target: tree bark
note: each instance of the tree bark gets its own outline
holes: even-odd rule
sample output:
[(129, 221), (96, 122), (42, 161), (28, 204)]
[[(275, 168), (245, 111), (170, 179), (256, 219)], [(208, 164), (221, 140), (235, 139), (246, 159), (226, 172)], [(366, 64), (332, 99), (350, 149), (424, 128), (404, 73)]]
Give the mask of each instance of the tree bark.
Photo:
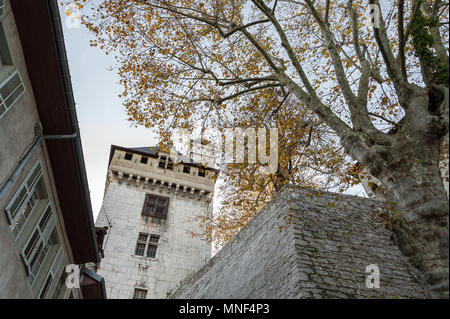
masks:
[(440, 173), (439, 160), (441, 145), (449, 130), (448, 116), (449, 112), (449, 98), (448, 89), (442, 85), (434, 85), (423, 89), (415, 86), (406, 86), (400, 91), (406, 108), (406, 115), (396, 128), (381, 138), (378, 133), (368, 129), (364, 132), (354, 131), (340, 138), (348, 154), (361, 163), (371, 175), (379, 179), (385, 188), (386, 200), (395, 205), (390, 217), (394, 237), (401, 251), (419, 271), (418, 278), (423, 284), (428, 298), (449, 298), (449, 202)]
[(427, 297), (434, 298), (449, 298), (449, 208), (449, 202), (445, 191), (436, 160), (431, 158), (435, 155), (427, 151), (427, 147), (423, 147), (423, 152), (417, 154), (413, 157), (404, 156), (399, 168), (382, 173), (380, 177), (386, 188), (387, 199), (395, 204), (395, 211), (401, 212), (392, 214), (394, 236), (400, 249), (421, 272), (421, 279), (426, 285)]
[(367, 148), (359, 146), (355, 138), (346, 140), (348, 152), (370, 170), (370, 174), (378, 178), (384, 186), (387, 200), (395, 205), (391, 214), (392, 230), (397, 244), (402, 252), (419, 271), (418, 278), (424, 285), (428, 298), (449, 298), (449, 202), (440, 173), (439, 164), (439, 157), (443, 136), (448, 133), (448, 120), (439, 116), (439, 105), (443, 106), (442, 110), (449, 107), (445, 99), (439, 99), (438, 106), (434, 105), (436, 101), (423, 95), (415, 96), (412, 100), (408, 114), (402, 128), (390, 137), (391, 142), (386, 145), (368, 144)]

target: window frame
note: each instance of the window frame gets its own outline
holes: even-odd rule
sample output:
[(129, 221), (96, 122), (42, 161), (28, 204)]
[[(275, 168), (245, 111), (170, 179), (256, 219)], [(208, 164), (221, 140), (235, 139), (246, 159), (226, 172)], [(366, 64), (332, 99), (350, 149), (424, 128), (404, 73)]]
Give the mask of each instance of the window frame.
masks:
[[(141, 213), (141, 216), (152, 217), (160, 219), (163, 219), (167, 220), (168, 216), (168, 210), (170, 203), (170, 197), (162, 196), (150, 193), (146, 193), (144, 200), (144, 202)], [(158, 205), (162, 201), (164, 202), (164, 206)], [(160, 214), (157, 210), (162, 208), (162, 212)], [(150, 202), (153, 200), (153, 203)]]
[[(37, 205), (38, 200), (36, 200), (36, 204), (32, 208), (26, 219), (23, 223), (20, 230), (15, 235), (14, 229), (18, 223), (17, 222), (23, 214), (23, 210), (30, 200), (30, 198), (34, 196), (35, 188), (41, 177), (43, 180), (45, 192), (47, 193), (47, 200), (50, 202), (48, 190), (45, 182), (42, 164), (39, 158), (29, 171), (23, 181), (16, 190), (5, 209), (6, 215), (9, 222), (9, 228), (16, 240), (19, 238), (22, 231), (29, 219), (33, 214)], [(17, 211), (16, 215), (13, 218), (12, 214), (11, 209), (15, 202), (24, 189), (26, 193), (16, 209)], [(29, 186), (28, 183), (37, 169), (39, 171), (32, 181), (32, 182)], [(43, 209), (46, 210), (47, 206)]]
[[(52, 261), (47, 275), (46, 276), (41, 286), (37, 295), (37, 299), (42, 299), (42, 297), (46, 297), (48, 295), (52, 295), (52, 300), (56, 290), (59, 283), (55, 286), (53, 292), (51, 292), (54, 281), (58, 274), (60, 267), (61, 264), (64, 258), (64, 253), (63, 246), (62, 248), (60, 241), (59, 243), (59, 248)], [(51, 279), (47, 290), (43, 296), (41, 296), (42, 293), (45, 286), (45, 284), (49, 277), (51, 277)], [(65, 269), (63, 269), (58, 277), (62, 277), (65, 272)], [(58, 239), (59, 241), (59, 237), (58, 235)]]
[[(142, 258), (145, 254), (146, 244), (142, 244), (144, 243), (138, 241), (136, 244), (135, 249), (134, 255), (137, 256), (141, 256)], [(141, 248), (142, 248), (142, 254), (140, 254), (141, 250)], [(138, 249), (139, 246), (139, 251)], [(140, 246), (144, 246), (142, 247)]]
[[(159, 243), (160, 235), (154, 234), (150, 234), (150, 236), (148, 238), (148, 243), (158, 244)], [(152, 238), (156, 238), (156, 241), (151, 240)]]
[[(49, 202), (44, 209), (42, 214), (31, 231), (28, 239), (26, 240), (20, 253), (23, 261), (31, 284), (34, 285), (36, 279), (39, 275), (42, 270), (42, 265), (44, 264), (50, 250), (48, 245), (51, 234), (56, 230), (56, 216), (50, 202)], [(36, 231), (38, 232), (38, 240), (43, 246), (42, 250), (33, 254), (28, 257), (26, 256), (25, 252)], [(48, 220), (47, 220), (42, 229), (40, 224), (46, 215), (46, 212), (49, 208), (51, 212)], [(36, 259), (35, 258), (42, 259), (36, 271), (34, 269), (36, 264), (32, 262)], [(62, 248), (60, 240), (58, 235), (59, 244), (60, 248), (59, 248), (55, 257), (56, 258), (60, 252)], [(53, 261), (52, 264), (50, 268), (53, 266)], [(41, 257), (41, 253), (43, 256)]]
[[(161, 235), (153, 233), (147, 233), (139, 232), (137, 240), (135, 250), (135, 256), (145, 257), (149, 258), (154, 259), (156, 258), (156, 254), (158, 250), (158, 246)], [(137, 254), (137, 249), (138, 245), (139, 245), (143, 246), (142, 255), (141, 254)], [(144, 241), (139, 237), (143, 235), (144, 235), (146, 240)], [(149, 256), (150, 248), (153, 251), (152, 256)], [(156, 241), (151, 239), (156, 239)]]
[[(146, 251), (146, 257), (148, 258), (155, 259), (156, 257), (158, 245), (156, 244), (148, 243)], [(149, 255), (151, 250), (152, 254), (152, 256)]]
[[(160, 235), (154, 234), (150, 234), (148, 237), (148, 243), (147, 247), (146, 256), (149, 258), (156, 258), (156, 255), (158, 250), (158, 246), (160, 238)], [(149, 252), (151, 246), (153, 250), (154, 248), (154, 252), (153, 256), (149, 256)], [(152, 241), (151, 239), (156, 237), (156, 241)]]
[(206, 177), (207, 173), (206, 174), (207, 170), (205, 168), (199, 167), (198, 170), (198, 174), (196, 174), (200, 177)]
[[(135, 286), (133, 293), (133, 298), (131, 299), (146, 299), (146, 298), (148, 291), (147, 289), (140, 288), (136, 288)], [(137, 293), (138, 293), (142, 294), (143, 298), (135, 298), (137, 297)]]
[(160, 155), (158, 161), (158, 168), (163, 169), (173, 170), (174, 164), (173, 160), (171, 159), (169, 155)]
[[(133, 153), (126, 152), (124, 156), (124, 160), (132, 161), (133, 157)], [(127, 156), (131, 156), (128, 160)]]
[(187, 165), (183, 165), (183, 173), (190, 174), (191, 171), (191, 167)]
[(149, 158), (145, 156), (142, 156), (140, 162), (142, 164), (148, 164), (148, 160)]
[[(0, 91), (16, 74), (19, 78), (19, 84), (11, 91), (7, 97), (3, 97), (1, 93), (0, 94), (0, 107), (3, 107), (4, 109), (3, 113), (0, 113), (0, 119), (7, 114), (9, 110), (13, 108), (17, 101), (24, 95), (26, 91), (26, 86), (25, 88), (24, 82), (20, 73), (16, 68), (12, 73), (8, 75), (5, 79), (0, 82)], [(19, 95), (12, 101), (9, 107), (7, 106), (6, 102), (15, 92), (20, 86), (23, 88)]]

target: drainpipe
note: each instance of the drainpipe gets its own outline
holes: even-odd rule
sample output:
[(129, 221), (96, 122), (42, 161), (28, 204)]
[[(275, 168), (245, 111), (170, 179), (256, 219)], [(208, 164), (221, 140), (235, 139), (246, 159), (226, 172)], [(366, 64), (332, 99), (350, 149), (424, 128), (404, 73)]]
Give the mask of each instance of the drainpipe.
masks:
[(14, 183), (17, 178), (35, 151), (44, 139), (73, 139), (77, 137), (77, 133), (69, 135), (54, 135), (36, 136), (35, 140), (32, 145), (20, 161), (16, 167), (13, 172), (7, 180), (5, 184), (1, 187), (0, 192), (0, 200), (3, 198), (9, 189)]

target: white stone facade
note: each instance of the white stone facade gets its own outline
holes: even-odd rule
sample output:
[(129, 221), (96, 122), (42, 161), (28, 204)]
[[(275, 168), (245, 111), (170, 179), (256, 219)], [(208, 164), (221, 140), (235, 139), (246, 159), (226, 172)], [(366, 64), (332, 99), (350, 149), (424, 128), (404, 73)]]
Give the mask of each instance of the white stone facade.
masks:
[[(197, 175), (197, 167), (191, 166), (189, 173), (183, 172), (183, 164), (175, 165), (172, 170), (158, 167), (159, 156), (151, 157), (141, 153), (133, 153), (132, 149), (113, 149), (102, 207), (96, 222), (96, 226), (109, 226), (104, 242), (104, 256), (98, 273), (105, 278), (107, 298), (133, 298), (135, 289), (146, 290), (146, 298), (166, 298), (180, 281), (197, 270), (211, 258), (211, 244), (200, 236), (192, 236), (192, 233), (199, 234), (203, 233), (197, 216), (208, 216), (212, 214), (212, 198), (214, 187), (213, 171), (209, 171), (205, 177)], [(141, 216), (146, 193), (169, 197), (167, 219)], [(135, 255), (139, 233), (159, 236), (155, 258)], [(132, 159), (125, 159), (125, 153), (132, 154)], [(143, 156), (148, 158), (147, 163), (140, 163)]]

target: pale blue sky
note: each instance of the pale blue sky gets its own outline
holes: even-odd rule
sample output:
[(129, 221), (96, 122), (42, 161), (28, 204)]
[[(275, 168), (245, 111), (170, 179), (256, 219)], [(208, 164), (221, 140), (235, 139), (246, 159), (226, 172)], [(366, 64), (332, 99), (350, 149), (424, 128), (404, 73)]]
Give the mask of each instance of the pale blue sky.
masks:
[(106, 55), (102, 50), (89, 46), (89, 40), (94, 38), (83, 26), (79, 28), (68, 28), (65, 22), (66, 14), (62, 6), (60, 12), (62, 18), (65, 41), (77, 110), (78, 117), (91, 197), (94, 218), (97, 217), (102, 202), (109, 154), (111, 144), (132, 147), (148, 146), (156, 143), (155, 134), (149, 129), (142, 127), (135, 128), (130, 126), (121, 99), (117, 96), (121, 91), (118, 76), (115, 71), (111, 71), (107, 69), (115, 64), (114, 58)]

